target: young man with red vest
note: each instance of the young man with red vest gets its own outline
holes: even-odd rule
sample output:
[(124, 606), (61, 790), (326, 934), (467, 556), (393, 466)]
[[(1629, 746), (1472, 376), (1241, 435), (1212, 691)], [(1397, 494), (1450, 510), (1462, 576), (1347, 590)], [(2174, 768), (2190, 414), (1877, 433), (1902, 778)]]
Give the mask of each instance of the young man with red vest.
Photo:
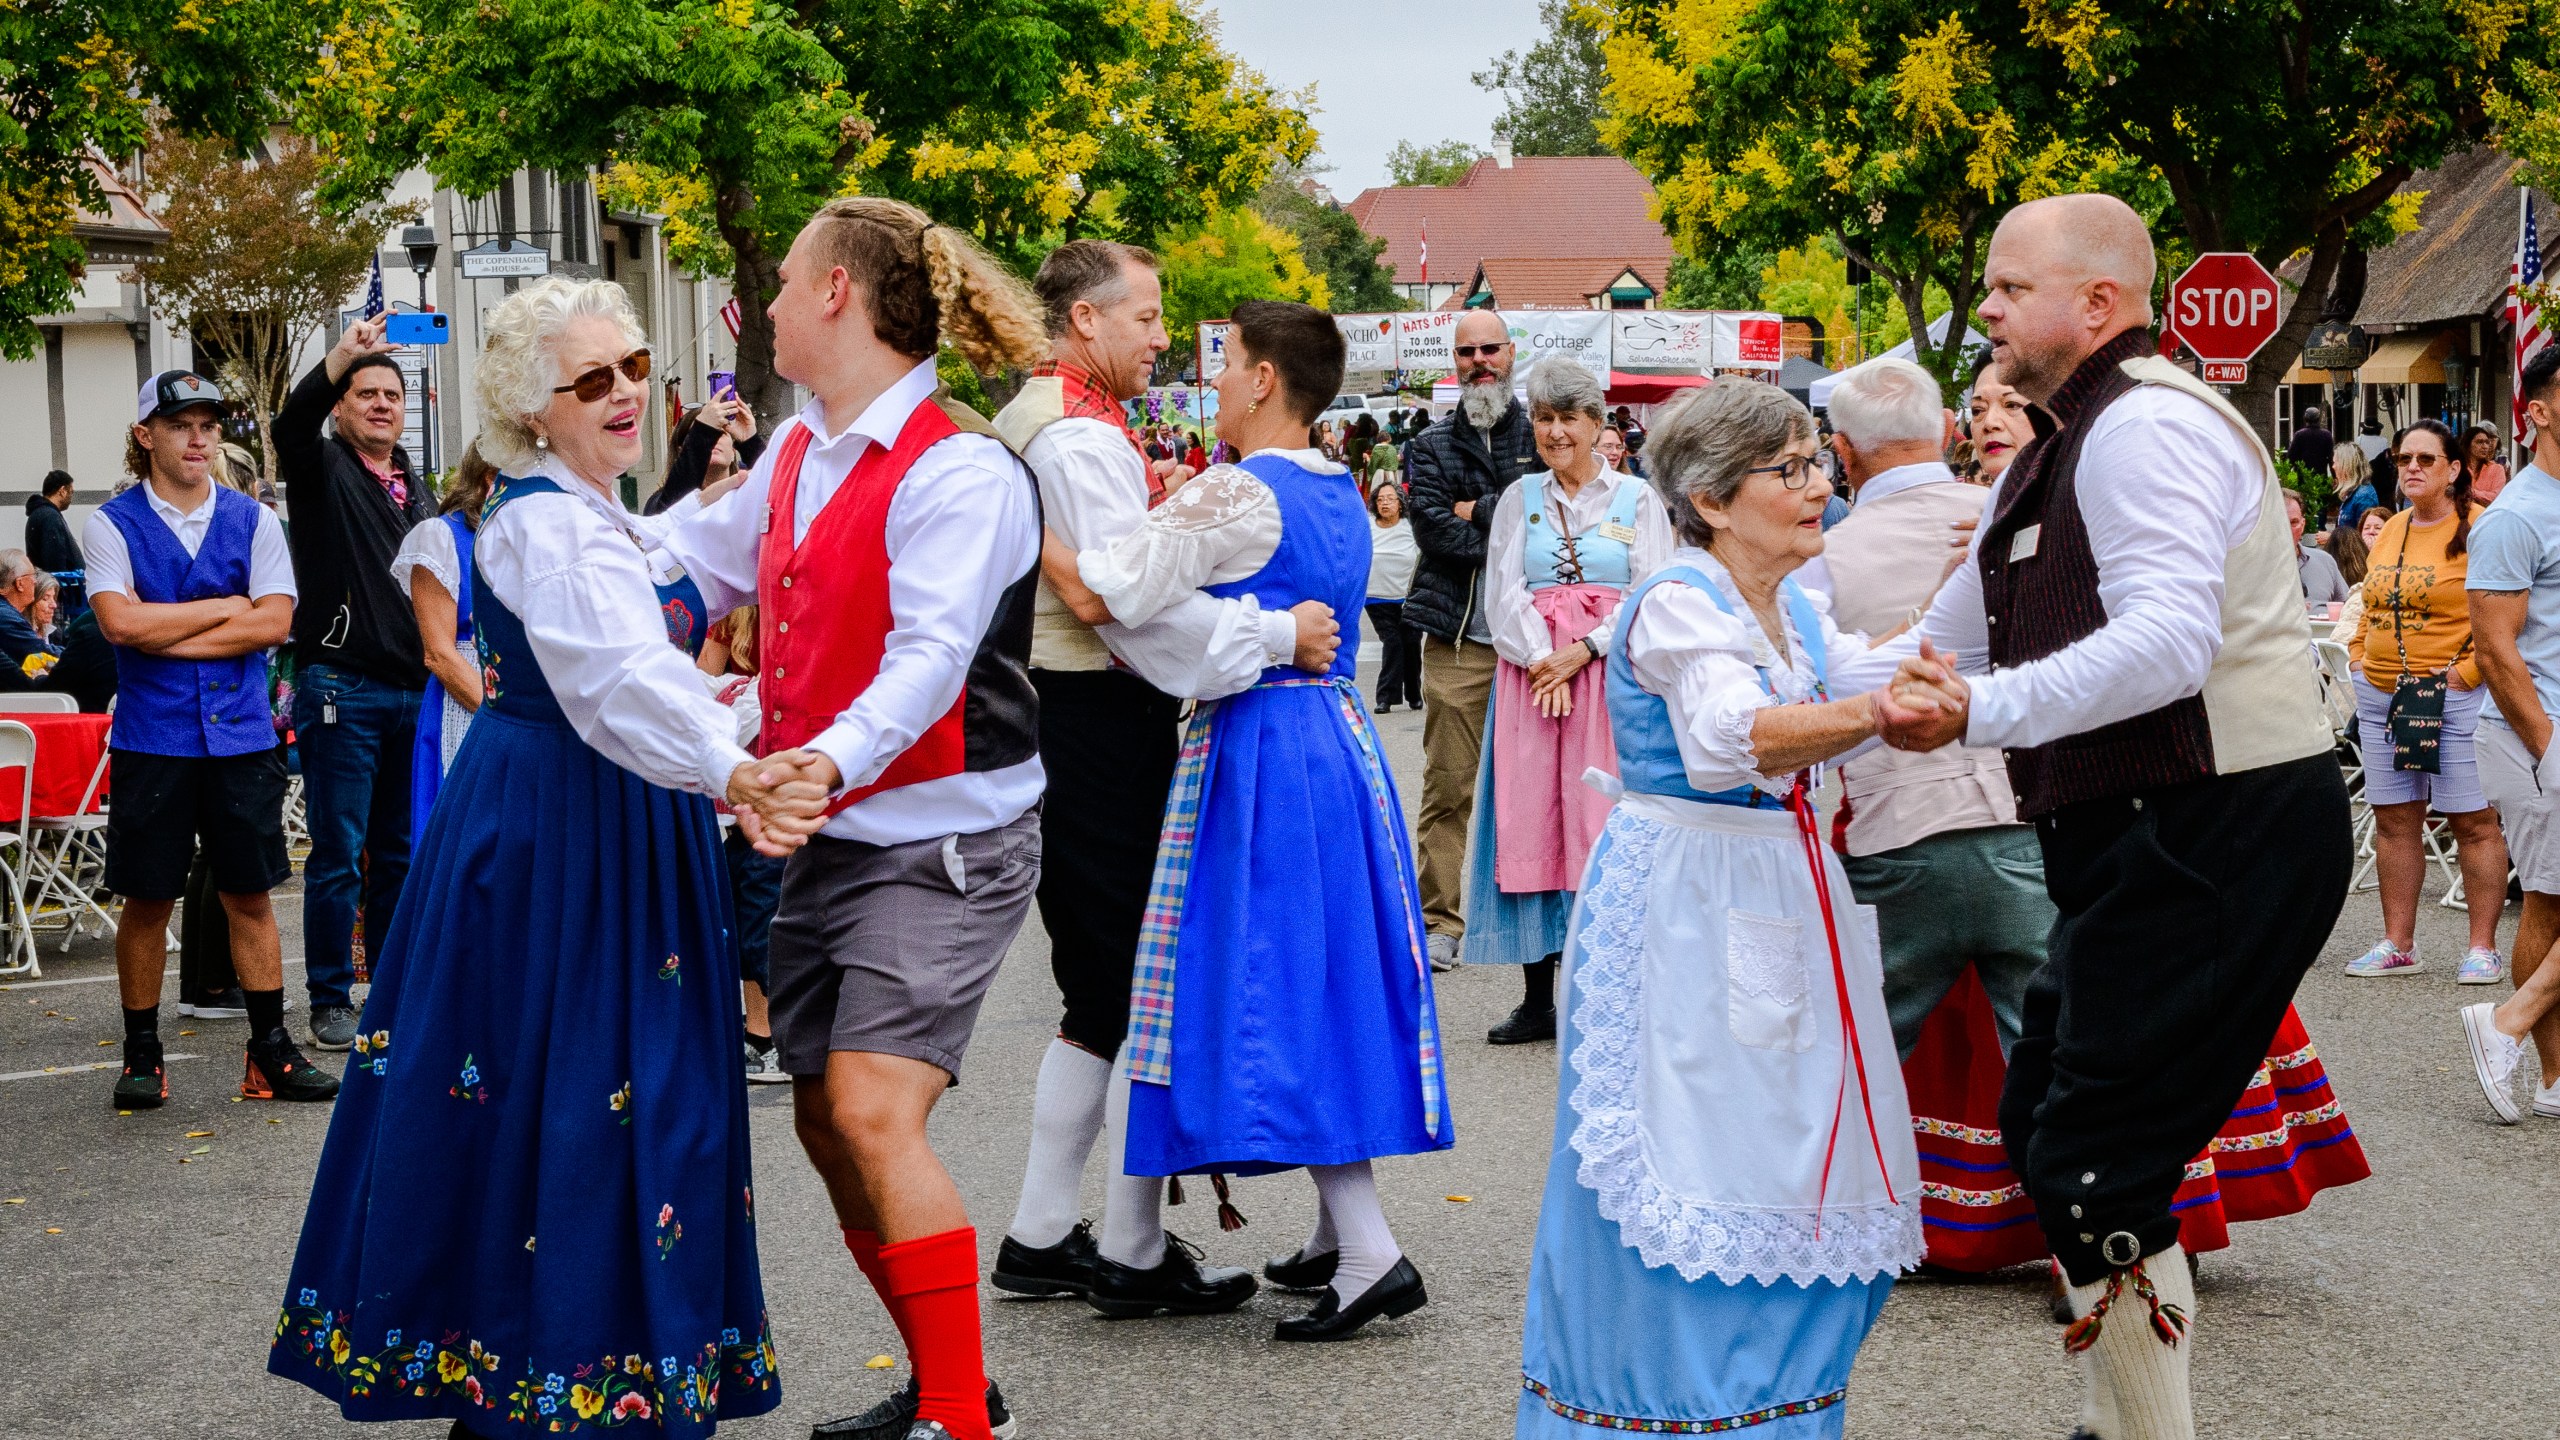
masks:
[(250, 1031), (241, 1095), (257, 1099), (327, 1100), (338, 1082), (305, 1059), (283, 1026), (282, 949), (269, 893), (292, 873), (282, 828), (287, 772), (268, 702), (266, 652), (289, 636), (297, 596), (287, 542), (275, 515), (252, 498), (213, 483), (211, 468), (222, 440), (222, 396), (212, 384), (188, 372), (169, 370), (142, 387), (126, 460), (137, 482), (92, 515), (85, 527), (87, 585), (101, 634), (115, 646), (119, 703), (112, 739), (115, 798), (108, 824), (106, 884), (125, 899), (115, 940), (126, 1035), (124, 1063), (113, 1094), (118, 1109), (156, 1108), (168, 1093), (157, 1023), (168, 923), (201, 838), (228, 927)]
[[(1267, 668), (1295, 663), (1315, 674), (1332, 665), (1340, 628), (1322, 601), (1265, 612), (1252, 597), (1190, 596), (1143, 626), (1084, 625), (1044, 583), (1035, 602), (1030, 675), (1040, 697), (1040, 748), (1050, 790), (1042, 815), (1044, 866), (1038, 897), (1064, 1013), (1039, 1071), (1023, 1191), (991, 1276), (997, 1288), (1030, 1295), (1081, 1295), (1117, 1315), (1221, 1313), (1243, 1304), (1258, 1288), (1250, 1271), (1204, 1268), (1151, 1221), (1161, 1178), (1124, 1175), (1118, 1154), (1108, 1156), (1102, 1243), (1081, 1220), (1081, 1176), (1104, 1124), (1112, 1068), (1128, 1028), (1132, 982), (1162, 822), (1178, 756), (1181, 696), (1215, 699), (1249, 689)], [(1050, 252), (1034, 280), (1050, 332), (1051, 352), (994, 422), (1037, 477), (1046, 528), (1071, 550), (1102, 549), (1139, 529), (1155, 501), (1190, 477), (1172, 461), (1150, 462), (1125, 427), (1122, 404), (1144, 393), (1155, 361), (1167, 346), (1156, 260), (1145, 249), (1083, 239)]]
[(1011, 1423), (982, 1370), (976, 1238), (958, 1190), (926, 1140), (927, 1115), (957, 1078), (979, 1007), (1031, 904), (1040, 869), (1037, 703), (1028, 673), (1040, 524), (1032, 478), (982, 418), (938, 392), (934, 356), (945, 338), (983, 370), (1037, 361), (1046, 349), (1031, 298), (966, 238), (899, 202), (865, 197), (830, 201), (792, 243), (771, 306), (777, 371), (809, 389), (812, 402), (782, 427), (744, 485), (669, 535), (663, 556), (691, 573), (711, 614), (759, 603), (764, 748), (776, 769), (820, 781), (835, 799), (786, 870), (770, 942), (770, 1011), (780, 1064), (794, 1078), (797, 1133), (830, 1192), (848, 1247), (893, 1317), (913, 1361), (913, 1387), (869, 1413), (818, 1427), (821, 1436), (985, 1440)]
[(2003, 750), (2021, 818), (2035, 825), (2055, 920), (2048, 961), (2031, 978), (1998, 1114), (2007, 1152), (2070, 1285), (2069, 1351), (2080, 1357), (2086, 1387), (2080, 1432), (2097, 1440), (2194, 1440), (2188, 1375), (2197, 1303), (2173, 1202), (2188, 1163), (2229, 1120), (2339, 914), (2352, 862), (2348, 805), (2313, 667), (2294, 551), (2272, 459), (2237, 410), (2156, 352), (2148, 310), (2156, 263), (2145, 225), (2120, 199), (2079, 193), (2022, 204), (2001, 222), (1987, 252), (1983, 317), (2003, 379), (2035, 402), (2035, 437), (2003, 474), (1966, 564), (1938, 592), (1919, 632), (1969, 673), (1959, 680), (1928, 650), (1905, 664), (1884, 719), (1888, 744), (1925, 751), (1956, 741)]

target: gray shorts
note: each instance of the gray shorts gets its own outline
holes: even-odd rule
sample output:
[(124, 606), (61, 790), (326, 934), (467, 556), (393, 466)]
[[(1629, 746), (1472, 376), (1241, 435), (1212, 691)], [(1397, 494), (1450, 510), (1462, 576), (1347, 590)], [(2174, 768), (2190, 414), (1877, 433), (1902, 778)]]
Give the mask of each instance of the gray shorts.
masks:
[[(2482, 722), (2477, 741), (2481, 785), (2491, 806), (2495, 806), (2519, 882), (2526, 891), (2547, 895), (2560, 894), (2560, 813), (2560, 797), (2546, 793), (2536, 774), (2536, 764), (2520, 738), (2502, 721)], [(2560, 758), (2547, 757), (2554, 768), (2560, 768)]]
[(956, 1079), (980, 1006), (1032, 903), (1041, 866), (1038, 807), (990, 831), (888, 846), (817, 836), (788, 861), (770, 934), (769, 1016), (782, 1068), (791, 1075), (823, 1074), (831, 1050), (884, 1053), (931, 1063)]

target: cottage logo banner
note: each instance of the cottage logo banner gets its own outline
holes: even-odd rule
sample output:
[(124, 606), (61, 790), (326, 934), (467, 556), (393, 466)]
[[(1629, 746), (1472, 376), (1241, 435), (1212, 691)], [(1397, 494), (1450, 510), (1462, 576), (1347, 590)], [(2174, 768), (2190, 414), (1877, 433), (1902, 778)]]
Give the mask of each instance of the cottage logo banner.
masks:
[(1612, 313), (1592, 310), (1508, 311), (1503, 315), (1517, 348), (1518, 378), (1524, 381), (1529, 368), (1558, 359), (1584, 366), (1605, 388), (1611, 367)]

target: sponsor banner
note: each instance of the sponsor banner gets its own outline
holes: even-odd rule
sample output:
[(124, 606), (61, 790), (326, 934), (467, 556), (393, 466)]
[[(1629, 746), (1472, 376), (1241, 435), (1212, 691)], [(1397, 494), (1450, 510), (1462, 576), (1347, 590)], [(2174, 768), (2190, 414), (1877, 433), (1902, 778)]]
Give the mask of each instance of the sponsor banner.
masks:
[(1393, 316), (1382, 313), (1370, 314), (1339, 314), (1334, 318), (1346, 344), (1346, 371), (1355, 374), (1381, 374), (1398, 369)]
[(1592, 310), (1521, 311), (1503, 312), (1516, 347), (1515, 382), (1524, 383), (1531, 368), (1558, 358), (1584, 366), (1605, 388), (1611, 366), (1612, 312)]
[(1712, 356), (1712, 312), (1654, 310), (1610, 312), (1615, 368), (1627, 371), (1696, 375), (1706, 371)]
[(1780, 369), (1785, 359), (1782, 318), (1774, 313), (1735, 312), (1712, 312), (1711, 366), (1718, 369)]
[(1224, 320), (1201, 322), (1197, 328), (1198, 375), (1203, 383), (1213, 382), (1222, 374), (1226, 361), (1227, 347), (1232, 334), (1232, 322)]
[(1402, 312), (1393, 316), (1397, 367), (1406, 370), (1451, 370), (1456, 368), (1451, 346), (1460, 313), (1451, 311)]

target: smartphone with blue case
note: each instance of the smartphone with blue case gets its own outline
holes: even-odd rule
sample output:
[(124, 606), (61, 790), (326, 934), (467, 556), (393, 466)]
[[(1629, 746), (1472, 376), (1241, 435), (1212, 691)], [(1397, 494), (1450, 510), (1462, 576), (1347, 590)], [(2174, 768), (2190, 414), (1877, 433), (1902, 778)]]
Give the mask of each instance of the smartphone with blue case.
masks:
[(450, 341), (450, 315), (438, 312), (392, 312), (387, 318), (385, 337), (390, 343), (405, 345), (443, 345)]

